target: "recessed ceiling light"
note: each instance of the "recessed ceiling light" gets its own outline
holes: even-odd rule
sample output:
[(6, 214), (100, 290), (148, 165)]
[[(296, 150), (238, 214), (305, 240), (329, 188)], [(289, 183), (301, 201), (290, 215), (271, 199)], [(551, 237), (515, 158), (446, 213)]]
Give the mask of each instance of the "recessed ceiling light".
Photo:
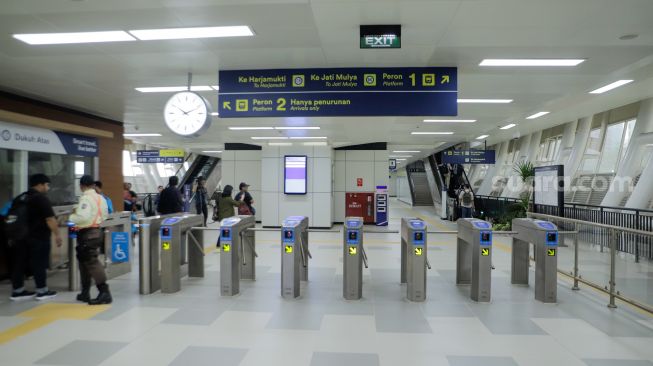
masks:
[(267, 144), (270, 146), (291, 146), (294, 144), (290, 142), (271, 142)]
[(452, 135), (455, 133), (453, 132), (411, 132), (412, 135)]
[(320, 127), (313, 127), (289, 126), (283, 126), (279, 127), (274, 127), (274, 129), (279, 130), (320, 130)]
[(253, 36), (254, 34), (248, 26), (227, 26), (223, 27), (207, 27), (185, 28), (152, 29), (146, 30), (131, 30), (128, 32), (140, 40), (155, 40), (178, 39), (203, 38), (228, 37), (249, 36)]
[(411, 158), (414, 156), (410, 155), (390, 155), (389, 158)]
[(398, 161), (405, 161), (408, 159), (395, 159)]
[(251, 137), (252, 140), (287, 140), (288, 138), (289, 137), (281, 136), (273, 136), (271, 137)]
[(21, 41), (31, 45), (62, 44), (91, 43), (110, 42), (133, 41), (137, 40), (124, 31), (102, 31), (100, 32), (86, 32), (64, 33), (52, 33), (30, 34), (14, 34), (13, 37)]
[(327, 139), (327, 137), (326, 136), (314, 137), (297, 136), (293, 136), (289, 138), (292, 139), (298, 139), (296, 140), (304, 139)]
[(544, 112), (539, 112), (532, 115), (526, 118), (527, 119), (535, 119), (548, 114), (551, 112), (542, 111)]
[(126, 137), (158, 137), (162, 136), (161, 134), (157, 133), (124, 133), (123, 136)]
[(488, 137), (490, 136), (488, 135), (482, 135), (476, 138), (478, 140), (482, 140), (487, 138)]
[(500, 128), (501, 130), (505, 130), (510, 129), (516, 126), (516, 124), (509, 124)]
[(393, 153), (419, 153), (422, 151), (411, 151), (406, 150), (402, 151), (393, 151)]
[(449, 119), (427, 119), (422, 122), (429, 123), (473, 123), (477, 121), (478, 120), (470, 119), (461, 119), (457, 120)]
[(302, 145), (307, 146), (327, 146), (327, 142), (322, 141), (320, 142), (306, 142), (302, 143)]
[(617, 81), (597, 89), (590, 92), (590, 94), (601, 94), (611, 90), (630, 83), (634, 81), (632, 80), (621, 80)]
[(273, 127), (228, 127), (229, 130), (273, 130)]
[(484, 59), (478, 66), (502, 66), (539, 67), (543, 66), (558, 67), (567, 67), (576, 66), (585, 61), (584, 59)]
[(458, 99), (457, 102), (460, 103), (472, 103), (491, 104), (505, 104), (510, 103), (514, 100), (510, 99)]
[(222, 153), (222, 151), (218, 150), (210, 151), (212, 150), (209, 150), (205, 151), (201, 151), (204, 153)]
[[(167, 86), (165, 87), (138, 87), (134, 89), (138, 91), (144, 93), (170, 92), (179, 92), (188, 90), (188, 86)], [(209, 86), (191, 86), (190, 91), (213, 91), (214, 89)]]

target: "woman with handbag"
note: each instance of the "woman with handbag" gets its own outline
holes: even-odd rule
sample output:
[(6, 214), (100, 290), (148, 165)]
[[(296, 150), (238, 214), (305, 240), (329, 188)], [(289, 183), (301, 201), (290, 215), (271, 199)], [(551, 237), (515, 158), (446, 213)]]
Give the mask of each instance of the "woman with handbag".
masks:
[[(232, 198), (233, 187), (230, 185), (226, 185), (223, 190), (222, 193), (217, 202), (218, 208), (218, 213), (217, 218), (220, 223), (223, 219), (235, 216), (235, 212), (234, 208), (238, 207), (239, 208), (246, 205), (244, 201), (237, 201)], [(218, 236), (218, 241), (216, 246), (220, 248), (220, 236)]]

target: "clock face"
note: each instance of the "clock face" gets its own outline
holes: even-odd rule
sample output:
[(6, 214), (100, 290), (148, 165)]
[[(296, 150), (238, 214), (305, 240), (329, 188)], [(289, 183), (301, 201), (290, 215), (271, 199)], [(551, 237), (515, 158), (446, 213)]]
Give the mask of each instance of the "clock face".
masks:
[(180, 92), (172, 96), (168, 101), (164, 109), (164, 119), (167, 126), (173, 133), (183, 136), (196, 136), (208, 128), (210, 123), (210, 109), (208, 104), (204, 98), (197, 94), (192, 92)]

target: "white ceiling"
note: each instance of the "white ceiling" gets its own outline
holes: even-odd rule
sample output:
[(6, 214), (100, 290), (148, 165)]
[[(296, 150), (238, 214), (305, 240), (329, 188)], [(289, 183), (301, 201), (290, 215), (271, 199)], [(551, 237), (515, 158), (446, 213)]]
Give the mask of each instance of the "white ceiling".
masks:
[[(196, 149), (218, 148), (226, 142), (254, 143), (249, 136), (270, 136), (278, 131), (229, 131), (226, 126), (267, 126), (300, 125), (321, 126), (321, 131), (287, 131), (282, 133), (327, 136), (333, 145), (388, 141), (392, 150), (422, 149), (426, 152), (438, 142), (466, 142), (482, 134), (490, 134), (489, 144), (649, 97), (653, 97), (653, 0), (432, 0), (412, 1), (390, 0), (83, 0), (0, 0), (0, 88), (124, 122), (128, 132), (159, 132), (165, 136), (140, 140), (163, 145)], [(141, 94), (134, 87), (185, 85), (188, 71), (193, 73), (193, 85), (217, 85), (219, 70), (257, 68), (363, 67), (455, 66), (459, 67), (459, 98), (514, 98), (514, 103), (506, 105), (459, 105), (459, 117), (479, 120), (472, 124), (425, 124), (417, 117), (358, 118), (214, 119), (212, 126), (204, 136), (191, 140), (173, 136), (162, 124), (162, 107), (170, 94)], [(15, 33), (65, 32), (226, 25), (249, 25), (257, 36), (244, 38), (158, 41), (76, 45), (29, 46), (10, 37)], [(402, 50), (359, 50), (358, 25), (362, 24), (398, 24), (402, 24)], [(575, 68), (482, 68), (477, 65), (484, 58), (584, 58), (588, 60)], [(599, 96), (586, 94), (590, 90), (622, 78), (636, 79), (632, 84)], [(453, 131), (453, 136), (411, 136), (410, 131)], [(542, 109), (553, 113), (536, 120), (523, 119)], [(513, 121), (519, 127), (501, 132), (497, 127)], [(205, 97), (217, 107), (217, 93), (206, 92)], [(639, 34), (637, 39), (626, 41), (618, 40), (624, 34)]]

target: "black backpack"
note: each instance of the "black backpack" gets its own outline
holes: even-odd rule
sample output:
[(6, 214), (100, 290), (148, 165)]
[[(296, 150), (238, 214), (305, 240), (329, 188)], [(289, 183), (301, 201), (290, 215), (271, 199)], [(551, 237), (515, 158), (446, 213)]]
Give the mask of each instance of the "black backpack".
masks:
[(29, 233), (29, 229), (28, 225), (29, 221), (28, 214), (28, 206), (29, 196), (27, 192), (25, 192), (15, 198), (12, 202), (12, 204), (7, 216), (5, 224), (5, 233), (10, 247), (21, 241), (27, 239)]

